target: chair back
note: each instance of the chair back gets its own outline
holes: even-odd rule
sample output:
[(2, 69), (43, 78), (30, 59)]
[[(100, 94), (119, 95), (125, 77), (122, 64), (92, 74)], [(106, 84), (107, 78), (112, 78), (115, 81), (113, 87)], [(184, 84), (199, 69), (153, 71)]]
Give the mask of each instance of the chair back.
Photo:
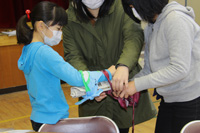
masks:
[(91, 117), (87, 117), (71, 118), (64, 119), (59, 121), (58, 123), (54, 124), (43, 124), (40, 128), (38, 132), (55, 132), (72, 133), (76, 133), (80, 132), (85, 133), (119, 133), (119, 130), (116, 124), (109, 118), (102, 116), (95, 116)]
[(188, 123), (182, 128), (181, 133), (200, 133), (200, 120), (194, 120), (196, 121), (192, 121)]

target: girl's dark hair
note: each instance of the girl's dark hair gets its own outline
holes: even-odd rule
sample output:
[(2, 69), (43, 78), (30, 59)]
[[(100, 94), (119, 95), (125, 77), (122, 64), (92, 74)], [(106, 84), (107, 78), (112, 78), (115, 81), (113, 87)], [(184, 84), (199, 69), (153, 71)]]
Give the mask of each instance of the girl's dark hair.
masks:
[(123, 8), (126, 14), (129, 14), (127, 15), (137, 23), (141, 23), (142, 22), (133, 15), (132, 8), (129, 6), (133, 4), (128, 2), (131, 0), (122, 0), (122, 2)]
[[(42, 21), (49, 26), (52, 26), (57, 24), (61, 26), (62, 26), (66, 24), (68, 19), (66, 11), (61, 7), (54, 3), (46, 1), (41, 1), (43, 2), (38, 3), (33, 9), (30, 14), (30, 18), (33, 28), (32, 30), (27, 24), (27, 19), (28, 21), (27, 15), (22, 16), (19, 20), (17, 24), (16, 30), (17, 34), (17, 39), (19, 44), (25, 44), (25, 45), (29, 44), (32, 40), (33, 35), (34, 27), (36, 21)], [(50, 24), (51, 20), (53, 22)]]
[(133, 6), (141, 17), (142, 19), (150, 23), (154, 23), (154, 18), (156, 14), (160, 14), (165, 6), (168, 4), (169, 0), (122, 0), (124, 6), (124, 4), (130, 5), (134, 5)]
[[(88, 10), (86, 6), (82, 3), (82, 0), (72, 0), (73, 6), (74, 4), (74, 9), (78, 20), (82, 22), (89, 22), (89, 20), (95, 18)], [(110, 9), (110, 8), (114, 2), (114, 0), (105, 0), (103, 4), (101, 5), (98, 16), (100, 18), (108, 14), (108, 13)]]

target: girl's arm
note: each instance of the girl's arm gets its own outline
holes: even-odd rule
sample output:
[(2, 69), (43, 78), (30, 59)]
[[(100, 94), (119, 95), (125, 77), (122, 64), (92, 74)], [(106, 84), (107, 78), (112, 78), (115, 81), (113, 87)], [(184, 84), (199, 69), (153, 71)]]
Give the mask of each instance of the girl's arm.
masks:
[[(43, 50), (40, 51), (41, 56), (40, 61), (41, 64), (43, 68), (53, 75), (69, 84), (69, 85), (74, 86), (84, 86), (81, 75), (81, 73), (67, 62), (65, 62), (63, 58), (55, 51), (50, 47), (45, 45), (44, 47), (43, 45)], [(107, 80), (105, 76), (102, 74), (100, 78), (99, 77), (98, 82), (106, 81)], [(107, 70), (111, 78), (112, 78), (112, 76), (109, 70)]]

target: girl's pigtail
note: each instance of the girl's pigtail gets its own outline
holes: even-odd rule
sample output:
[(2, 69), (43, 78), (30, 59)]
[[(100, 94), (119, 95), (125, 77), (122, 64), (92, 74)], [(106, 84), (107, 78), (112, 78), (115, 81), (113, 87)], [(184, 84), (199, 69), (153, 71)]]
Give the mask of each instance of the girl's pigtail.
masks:
[(33, 30), (27, 25), (28, 15), (23, 15), (25, 16), (22, 16), (19, 20), (17, 24), (16, 31), (17, 36), (17, 40), (19, 44), (23, 44), (25, 45), (30, 44), (30, 43), (32, 40), (33, 34)]

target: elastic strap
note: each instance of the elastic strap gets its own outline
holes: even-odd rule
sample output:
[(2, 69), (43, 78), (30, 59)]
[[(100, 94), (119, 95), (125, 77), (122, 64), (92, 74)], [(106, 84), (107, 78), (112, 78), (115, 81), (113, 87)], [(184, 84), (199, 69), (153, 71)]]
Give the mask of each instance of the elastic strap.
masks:
[(102, 71), (109, 83), (111, 88), (112, 91), (113, 89), (112, 88), (112, 84), (110, 80), (108, 72), (106, 70), (102, 70)]
[(88, 75), (88, 79), (89, 80), (85, 81), (87, 79), (84, 78), (84, 74), (82, 70), (78, 71), (81, 73), (81, 78), (82, 76), (83, 83), (85, 87), (86, 92), (91, 91), (89, 87), (88, 86), (88, 85), (90, 81), (90, 74), (91, 73), (87, 72), (89, 76)]

